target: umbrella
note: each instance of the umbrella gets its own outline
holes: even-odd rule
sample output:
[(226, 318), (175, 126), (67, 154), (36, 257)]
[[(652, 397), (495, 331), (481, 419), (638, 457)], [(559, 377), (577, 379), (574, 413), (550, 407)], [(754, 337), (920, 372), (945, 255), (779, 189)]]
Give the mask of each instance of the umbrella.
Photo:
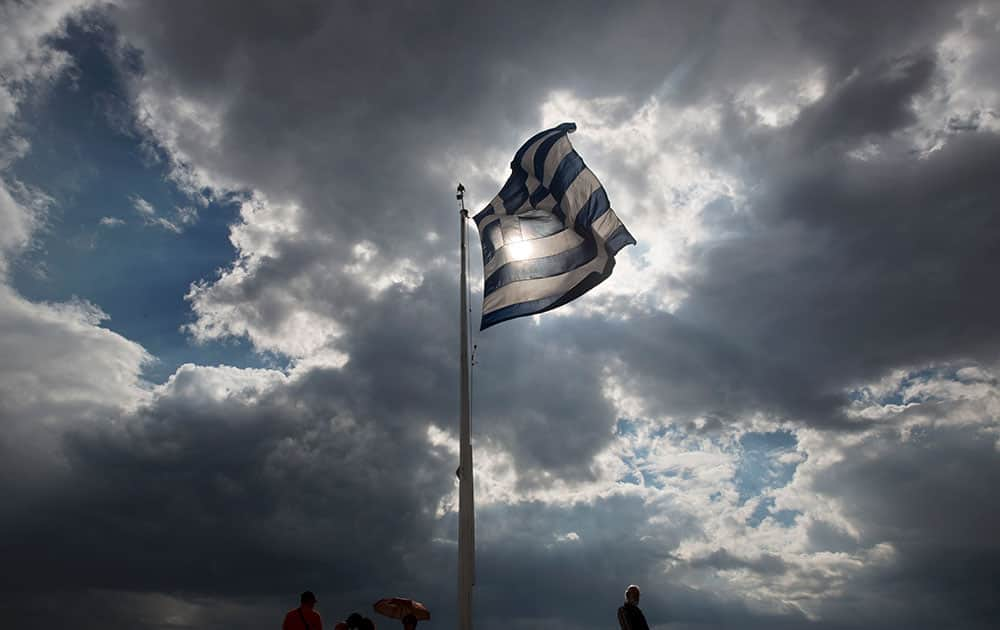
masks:
[(401, 619), (411, 613), (418, 621), (425, 621), (431, 618), (430, 612), (422, 603), (406, 598), (394, 597), (379, 600), (373, 606), (375, 612), (394, 619)]

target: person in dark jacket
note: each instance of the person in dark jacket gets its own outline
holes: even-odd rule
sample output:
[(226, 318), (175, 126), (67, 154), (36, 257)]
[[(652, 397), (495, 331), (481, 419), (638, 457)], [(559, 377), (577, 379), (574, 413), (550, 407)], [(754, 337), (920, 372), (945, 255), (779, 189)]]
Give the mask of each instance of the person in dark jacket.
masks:
[(618, 621), (622, 630), (649, 630), (649, 627), (641, 610), (638, 606), (640, 595), (640, 591), (638, 585), (631, 585), (626, 589), (625, 596), (625, 603), (618, 610)]

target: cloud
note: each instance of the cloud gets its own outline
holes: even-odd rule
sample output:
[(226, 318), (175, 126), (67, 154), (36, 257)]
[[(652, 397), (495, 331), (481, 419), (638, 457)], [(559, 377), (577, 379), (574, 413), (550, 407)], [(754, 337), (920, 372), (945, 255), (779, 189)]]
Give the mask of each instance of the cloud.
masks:
[(76, 13), (89, 3), (85, 0), (45, 0), (31, 3), (6, 3), (0, 10), (0, 77), (0, 130), (5, 130), (11, 124), (28, 92), (42, 88), (54, 78), (61, 74), (71, 62), (69, 55), (50, 46), (45, 38), (61, 29), (66, 18)]
[(147, 217), (154, 217), (156, 214), (156, 210), (148, 201), (137, 195), (133, 195), (129, 198), (133, 206), (133, 207), (140, 216)]
[(0, 224), (3, 228), (0, 232), (0, 279), (5, 279), (11, 259), (28, 247), (34, 232), (44, 221), (46, 209), (51, 205), (51, 199), (38, 191), (33, 191), (16, 180), (9, 183), (0, 179)]
[[(277, 369), (184, 365), (158, 387), (138, 379), (147, 351), (105, 328), (99, 304), (33, 304), (5, 286), (0, 311), (5, 356), (18, 357), (0, 376), (5, 429), (2, 462), (4, 555), (24, 571), (3, 583), (5, 615), (28, 619), (42, 604), (22, 590), (45, 588), (64, 596), (69, 614), (103, 625), (122, 619), (203, 627), (258, 624), (306, 584), (318, 591), (331, 618), (391, 592), (419, 594), (445, 620), (453, 613), (457, 294), (454, 208), (448, 206), (457, 173), (480, 200), (492, 196), (513, 150), (530, 131), (565, 117), (582, 124), (577, 144), (641, 244), (626, 253), (613, 281), (569, 309), (478, 335), (474, 378), (480, 541), (477, 610), (483, 626), (595, 628), (610, 622), (625, 584), (638, 581), (650, 619), (676, 627), (986, 627), (991, 619), (996, 507), (982, 480), (995, 476), (997, 421), (995, 261), (997, 132), (987, 123), (997, 102), (988, 88), (995, 48), (991, 10), (935, 2), (912, 8), (805, 3), (775, 11), (770, 5), (629, 6), (524, 11), (497, 6), (359, 10), (317, 3), (280, 13), (263, 4), (121, 5), (99, 14), (121, 35), (119, 54), (142, 53), (130, 89), (149, 151), (165, 160), (193, 204), (231, 194), (243, 201), (230, 235), (237, 257), (214, 278), (192, 281), (188, 333), (203, 344), (240, 336), (276, 358)], [(12, 194), (0, 199), (9, 256), (27, 246), (42, 214)], [(178, 234), (198, 220), (193, 205), (163, 216), (142, 196), (130, 199), (143, 220)]]
[[(176, 207), (174, 212), (175, 218), (171, 220), (157, 214), (155, 207), (145, 199), (137, 195), (131, 195), (129, 199), (135, 210), (142, 219), (144, 225), (159, 227), (175, 234), (180, 234), (187, 228), (197, 223), (199, 216), (196, 208), (188, 206)], [(103, 218), (100, 224), (109, 226), (120, 224), (111, 222), (106, 223)], [(114, 218), (109, 221), (116, 221)]]

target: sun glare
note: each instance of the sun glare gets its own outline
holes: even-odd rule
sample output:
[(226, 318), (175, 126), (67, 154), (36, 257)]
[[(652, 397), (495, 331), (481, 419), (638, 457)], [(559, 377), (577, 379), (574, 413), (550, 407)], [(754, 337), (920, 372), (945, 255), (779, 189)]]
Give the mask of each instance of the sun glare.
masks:
[(508, 244), (505, 246), (508, 250), (508, 259), (511, 261), (518, 261), (532, 258), (534, 253), (534, 247), (531, 240), (527, 241), (520, 241)]

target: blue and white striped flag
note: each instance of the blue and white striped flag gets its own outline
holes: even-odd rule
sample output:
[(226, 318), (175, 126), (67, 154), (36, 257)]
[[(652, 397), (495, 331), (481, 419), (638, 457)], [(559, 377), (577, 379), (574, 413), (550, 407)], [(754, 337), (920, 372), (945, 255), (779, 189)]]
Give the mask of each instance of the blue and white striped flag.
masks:
[(491, 204), (474, 217), (479, 230), (483, 253), (485, 286), (481, 329), (515, 318), (540, 313), (560, 306), (582, 295), (608, 277), (615, 266), (615, 255), (623, 246), (637, 243), (612, 210), (603, 187), (572, 147), (567, 135), (577, 128), (574, 123), (564, 123), (556, 127), (536, 134), (518, 150), (511, 164), (512, 174)]

